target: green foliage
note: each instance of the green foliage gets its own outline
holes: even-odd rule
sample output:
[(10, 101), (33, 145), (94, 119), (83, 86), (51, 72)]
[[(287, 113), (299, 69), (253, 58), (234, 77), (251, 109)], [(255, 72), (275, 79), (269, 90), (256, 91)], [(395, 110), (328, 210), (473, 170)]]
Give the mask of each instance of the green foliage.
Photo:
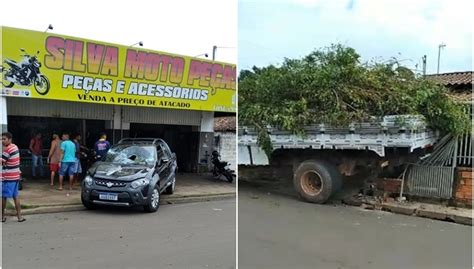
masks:
[(285, 59), (280, 66), (271, 65), (261, 68), (254, 67), (250, 70), (242, 70), (239, 76), (239, 124), (255, 126), (259, 131), (259, 144), (269, 153), (271, 149), (271, 143), (265, 129), (267, 125), (277, 126), (297, 134), (303, 134), (303, 125), (322, 122), (339, 126), (353, 122), (370, 120), (371, 116), (381, 117), (387, 115), (420, 114), (425, 116), (430, 127), (445, 132), (460, 134), (470, 129), (470, 121), (459, 106), (446, 95), (446, 89), (422, 78), (417, 78), (408, 68), (401, 66), (395, 59), (385, 62), (375, 62), (361, 63), (359, 54), (352, 48), (337, 44), (313, 52), (300, 59)]

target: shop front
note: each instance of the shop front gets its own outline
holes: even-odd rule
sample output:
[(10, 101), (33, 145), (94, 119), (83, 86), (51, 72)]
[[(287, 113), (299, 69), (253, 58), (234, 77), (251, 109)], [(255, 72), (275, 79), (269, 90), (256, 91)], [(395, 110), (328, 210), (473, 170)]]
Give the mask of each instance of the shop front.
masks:
[[(2, 27), (2, 87), (0, 93), (0, 107), (2, 132), (7, 130), (13, 133), (14, 141), (20, 148), (23, 159), (22, 167), (28, 166), (28, 148), (30, 140), (37, 132), (43, 134), (44, 154), (46, 158), (52, 134), (65, 132), (81, 135), (84, 146), (92, 148), (101, 133), (106, 133), (110, 142), (115, 143), (126, 137), (158, 137), (164, 139), (178, 156), (178, 166), (182, 172), (195, 172), (205, 165), (213, 145), (213, 125), (215, 114), (235, 115), (236, 105), (236, 65), (193, 58), (172, 54), (135, 48), (71, 37), (6, 27)], [(28, 175), (29, 169), (23, 169)]]

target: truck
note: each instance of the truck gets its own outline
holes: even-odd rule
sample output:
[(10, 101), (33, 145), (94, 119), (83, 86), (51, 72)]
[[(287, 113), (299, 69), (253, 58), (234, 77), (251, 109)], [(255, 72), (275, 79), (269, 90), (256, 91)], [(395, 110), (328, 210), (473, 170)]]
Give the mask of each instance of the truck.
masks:
[(277, 127), (266, 126), (266, 130), (272, 143), (272, 150), (269, 154), (264, 152), (257, 142), (258, 136), (258, 130), (252, 127), (241, 126), (238, 130), (238, 165), (269, 165), (276, 168), (287, 166), (291, 166), (293, 173), (293, 185), (302, 200), (313, 203), (324, 203), (342, 188), (343, 176), (352, 176), (361, 173), (368, 173), (368, 178), (373, 178), (384, 172), (399, 173), (406, 163), (415, 162), (430, 152), (438, 139), (439, 133), (429, 129), (423, 115), (389, 115), (379, 118), (373, 118), (364, 122), (352, 123), (346, 126), (331, 126), (324, 123), (304, 126), (302, 135), (295, 134)]

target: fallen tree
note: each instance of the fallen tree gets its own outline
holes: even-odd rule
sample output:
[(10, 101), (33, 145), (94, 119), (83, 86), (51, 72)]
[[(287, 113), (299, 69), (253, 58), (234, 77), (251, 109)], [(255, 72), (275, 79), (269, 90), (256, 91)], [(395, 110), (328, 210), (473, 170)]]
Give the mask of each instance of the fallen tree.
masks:
[(285, 59), (280, 66), (271, 65), (261, 68), (254, 67), (250, 70), (241, 70), (239, 77), (239, 124), (257, 127), (259, 144), (268, 154), (272, 149), (266, 126), (275, 126), (294, 133), (304, 135), (303, 127), (308, 124), (323, 123), (335, 126), (345, 126), (352, 122), (370, 121), (386, 115), (402, 115), (411, 114), (424, 116), (430, 128), (446, 133), (457, 135), (470, 130), (470, 119), (456, 102), (447, 96), (447, 89), (421, 77), (415, 76), (408, 68), (401, 66), (396, 59), (383, 62), (374, 61), (362, 63), (359, 55), (354, 49), (337, 44), (315, 51), (300, 59)]

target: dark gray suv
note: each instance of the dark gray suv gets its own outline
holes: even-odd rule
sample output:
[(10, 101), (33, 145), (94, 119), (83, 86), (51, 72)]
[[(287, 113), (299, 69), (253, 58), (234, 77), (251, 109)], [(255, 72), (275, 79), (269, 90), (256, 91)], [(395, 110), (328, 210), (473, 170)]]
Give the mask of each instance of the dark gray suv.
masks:
[(150, 139), (146, 138), (134, 139), (128, 138), (121, 140), (109, 150), (104, 160), (96, 163), (89, 169), (86, 177), (82, 184), (82, 190), (81, 199), (83, 204), (86, 208), (91, 209), (98, 205), (133, 206), (143, 206), (146, 212), (156, 212), (160, 204), (160, 193), (173, 194), (175, 187), (177, 164), (175, 152), (173, 154), (164, 140), (160, 139)]

